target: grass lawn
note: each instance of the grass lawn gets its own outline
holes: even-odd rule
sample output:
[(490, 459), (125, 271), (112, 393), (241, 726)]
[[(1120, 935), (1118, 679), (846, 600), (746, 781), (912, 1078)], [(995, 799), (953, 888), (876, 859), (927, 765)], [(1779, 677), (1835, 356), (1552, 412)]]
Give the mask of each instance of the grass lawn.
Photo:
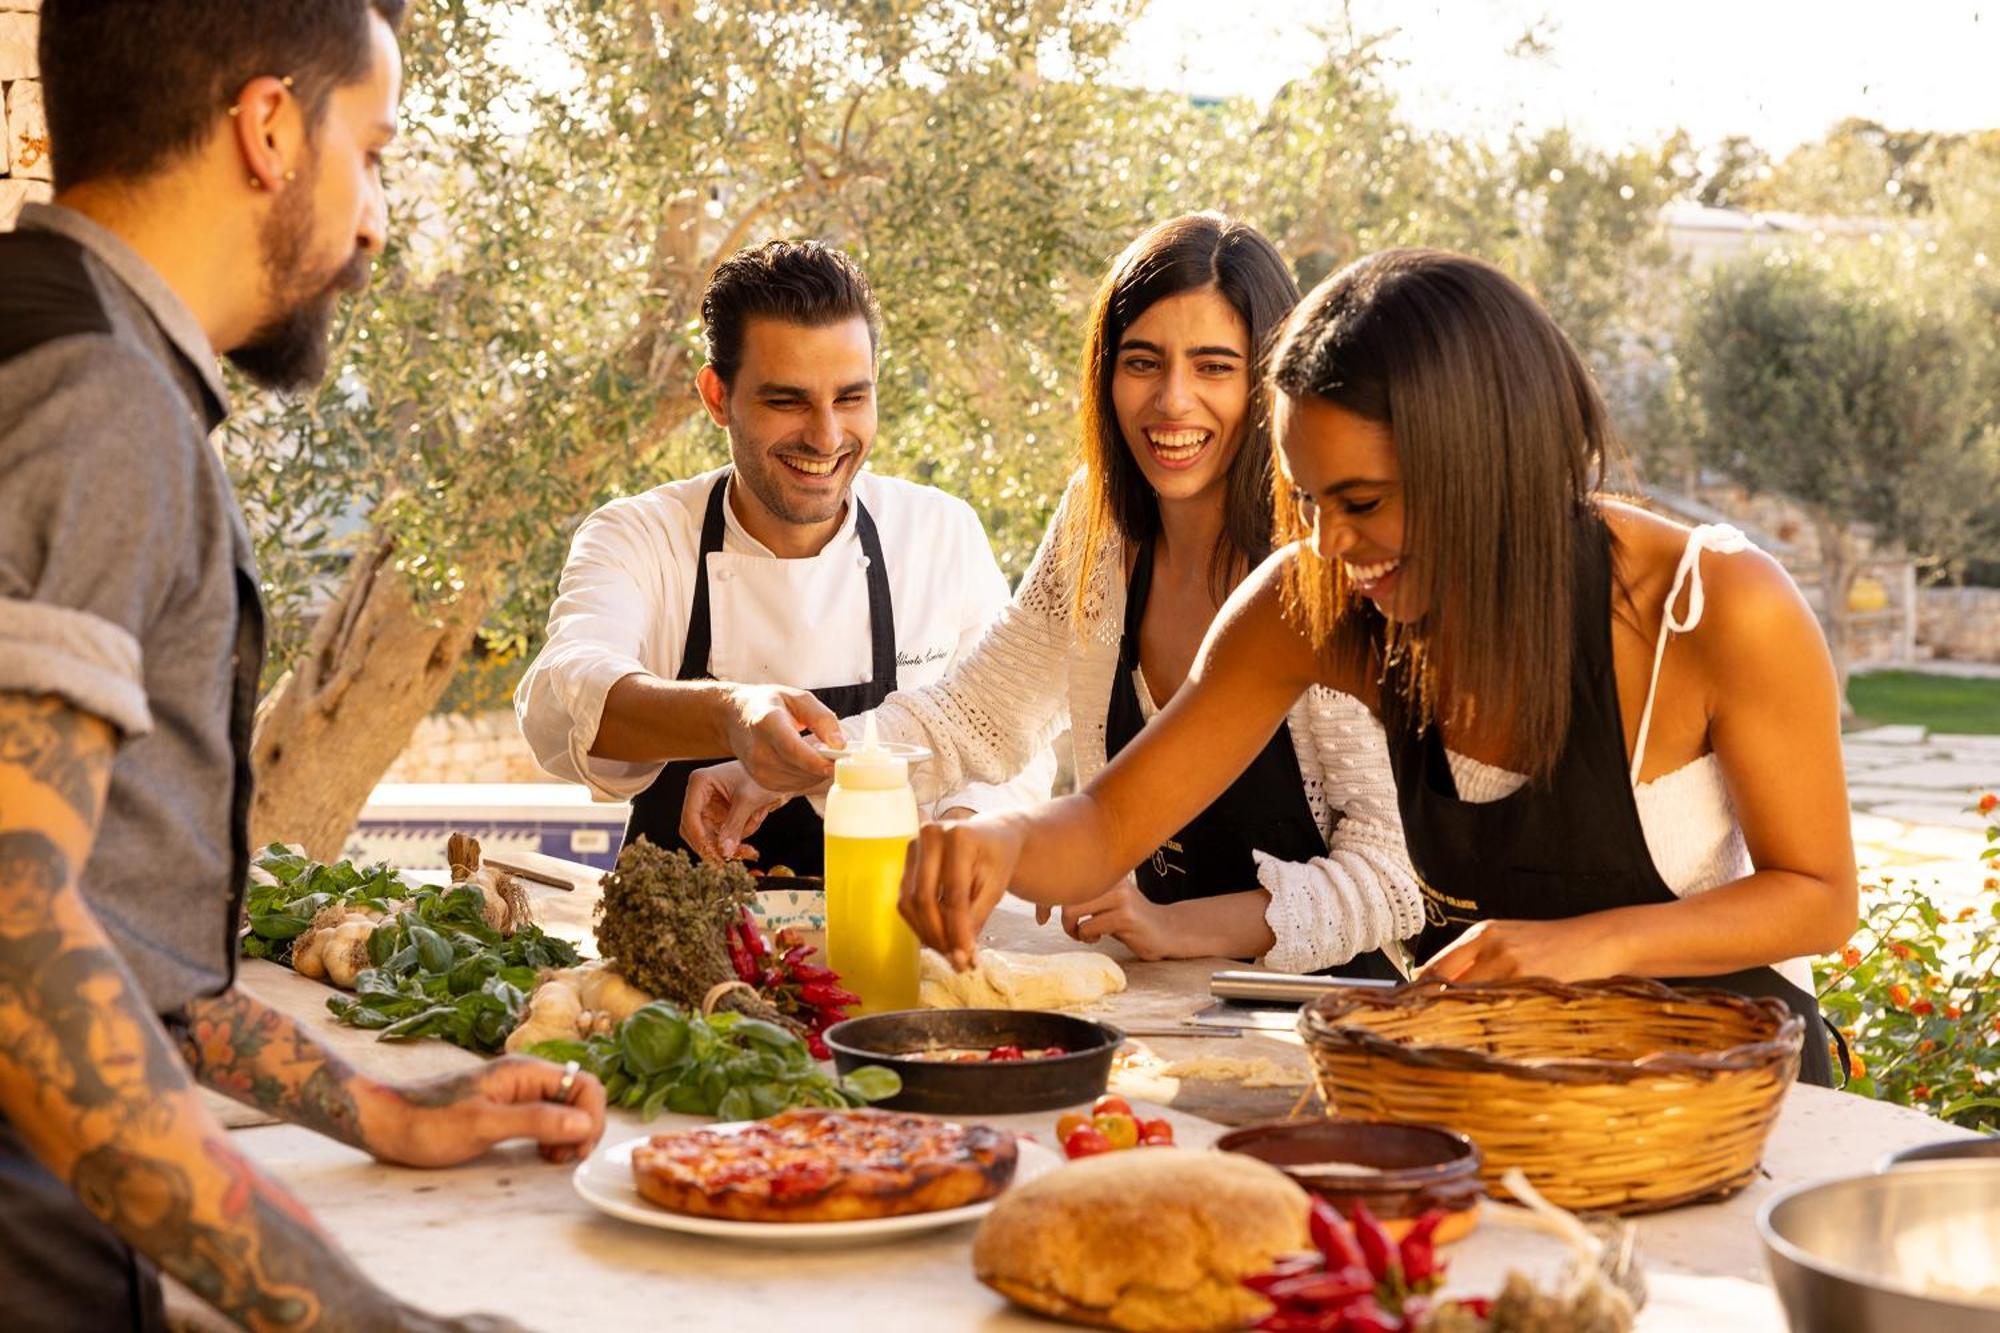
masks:
[(1851, 676), (1847, 693), (1856, 715), (1853, 728), (1892, 724), (1919, 724), (1938, 732), (1968, 734), (2000, 734), (2000, 679), (1955, 677), (1903, 671), (1879, 671)]

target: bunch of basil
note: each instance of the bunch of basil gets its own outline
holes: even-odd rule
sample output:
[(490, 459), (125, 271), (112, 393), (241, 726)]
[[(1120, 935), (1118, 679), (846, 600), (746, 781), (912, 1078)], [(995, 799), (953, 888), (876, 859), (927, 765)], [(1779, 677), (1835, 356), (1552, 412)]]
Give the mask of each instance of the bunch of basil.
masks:
[(481, 891), (468, 884), (446, 889), (419, 889), (396, 915), (383, 921), (367, 940), (371, 965), (357, 976), (354, 995), (330, 997), (327, 1007), (341, 1023), (379, 1032), (381, 1040), (404, 1040), (430, 1036), (479, 1052), (498, 1051), (520, 1019), (540, 968), (575, 966), (579, 957), (574, 947), (530, 924), (505, 937), (485, 923)]
[(574, 1060), (604, 1083), (610, 1104), (636, 1111), (645, 1120), (666, 1112), (714, 1116), (726, 1121), (758, 1120), (794, 1106), (855, 1107), (896, 1096), (903, 1084), (895, 1071), (867, 1065), (838, 1080), (819, 1067), (802, 1039), (782, 1026), (724, 1010), (706, 1018), (657, 1000), (635, 1011), (614, 1033), (577, 1041), (547, 1041), (531, 1046), (530, 1053), (555, 1062)]
[(352, 906), (387, 912), (412, 891), (385, 863), (359, 869), (348, 860), (324, 865), (274, 842), (263, 850), (255, 864), (273, 880), (268, 883), (253, 881), (246, 891), (247, 930), (242, 939), (242, 953), (248, 957), (288, 964), (293, 941), (307, 930), (318, 913), (329, 906)]

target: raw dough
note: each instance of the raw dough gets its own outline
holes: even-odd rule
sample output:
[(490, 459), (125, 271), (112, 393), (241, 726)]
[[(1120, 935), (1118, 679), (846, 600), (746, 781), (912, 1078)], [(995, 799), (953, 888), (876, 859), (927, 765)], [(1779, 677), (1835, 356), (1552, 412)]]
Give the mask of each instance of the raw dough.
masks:
[(1299, 1069), (1289, 1069), (1266, 1057), (1198, 1056), (1169, 1063), (1160, 1073), (1165, 1077), (1193, 1081), (1234, 1082), (1246, 1088), (1301, 1087), (1310, 1081), (1310, 1072)]
[(925, 1007), (948, 1008), (1058, 1009), (1078, 1007), (1125, 988), (1125, 974), (1115, 961), (1098, 953), (1082, 950), (1048, 954), (1034, 954), (982, 949), (976, 953), (976, 967), (964, 973), (955, 973), (946, 959), (931, 950), (923, 952), (920, 971), (920, 1003)]

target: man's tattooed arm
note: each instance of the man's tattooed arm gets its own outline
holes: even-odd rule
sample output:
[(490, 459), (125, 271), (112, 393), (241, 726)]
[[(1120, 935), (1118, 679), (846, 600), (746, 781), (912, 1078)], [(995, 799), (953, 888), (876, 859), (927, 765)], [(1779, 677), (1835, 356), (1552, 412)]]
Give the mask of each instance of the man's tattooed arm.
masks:
[(74, 1190), (82, 1203), (156, 1263), (237, 1323), (257, 1329), (439, 1328), (453, 1326), (402, 1306), (373, 1285), (340, 1253), (299, 1205), (240, 1156), (200, 1102), (162, 1029), (80, 894), (76, 878), (91, 846), (112, 763), (113, 737), (107, 725), (54, 699), (0, 693), (0, 1110), (33, 1153)]
[(193, 1001), (187, 1006), (178, 1029), (182, 1055), (200, 1082), (237, 1100), (366, 1151), (359, 1101), (370, 1086), (346, 1063), (292, 1019), (234, 987), (221, 996)]

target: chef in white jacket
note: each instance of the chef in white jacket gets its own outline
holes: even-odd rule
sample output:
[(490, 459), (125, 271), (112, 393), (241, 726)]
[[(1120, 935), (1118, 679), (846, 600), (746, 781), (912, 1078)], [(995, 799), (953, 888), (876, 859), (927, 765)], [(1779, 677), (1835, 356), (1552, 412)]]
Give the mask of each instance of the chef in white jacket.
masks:
[[(606, 504), (578, 529), (549, 619), (547, 642), (515, 694), (518, 720), (541, 765), (554, 775), (586, 784), (599, 799), (633, 802), (627, 833), (675, 848), (689, 772), (731, 755), (795, 788), (832, 770), (802, 732), (839, 744), (838, 717), (872, 709), (893, 691), (933, 682), (977, 642), (1009, 594), (975, 512), (948, 493), (863, 471), (876, 432), (875, 375), (881, 318), (863, 273), (842, 253), (815, 242), (772, 242), (737, 254), (717, 268), (702, 301), (708, 360), (696, 381), (705, 409), (730, 438), (731, 466)], [(760, 863), (818, 875), (823, 866), (822, 826), (808, 802), (791, 802), (757, 831)], [(1047, 799), (1055, 765), (1046, 752), (1008, 785), (971, 785), (937, 802), (937, 812), (994, 810)]]

